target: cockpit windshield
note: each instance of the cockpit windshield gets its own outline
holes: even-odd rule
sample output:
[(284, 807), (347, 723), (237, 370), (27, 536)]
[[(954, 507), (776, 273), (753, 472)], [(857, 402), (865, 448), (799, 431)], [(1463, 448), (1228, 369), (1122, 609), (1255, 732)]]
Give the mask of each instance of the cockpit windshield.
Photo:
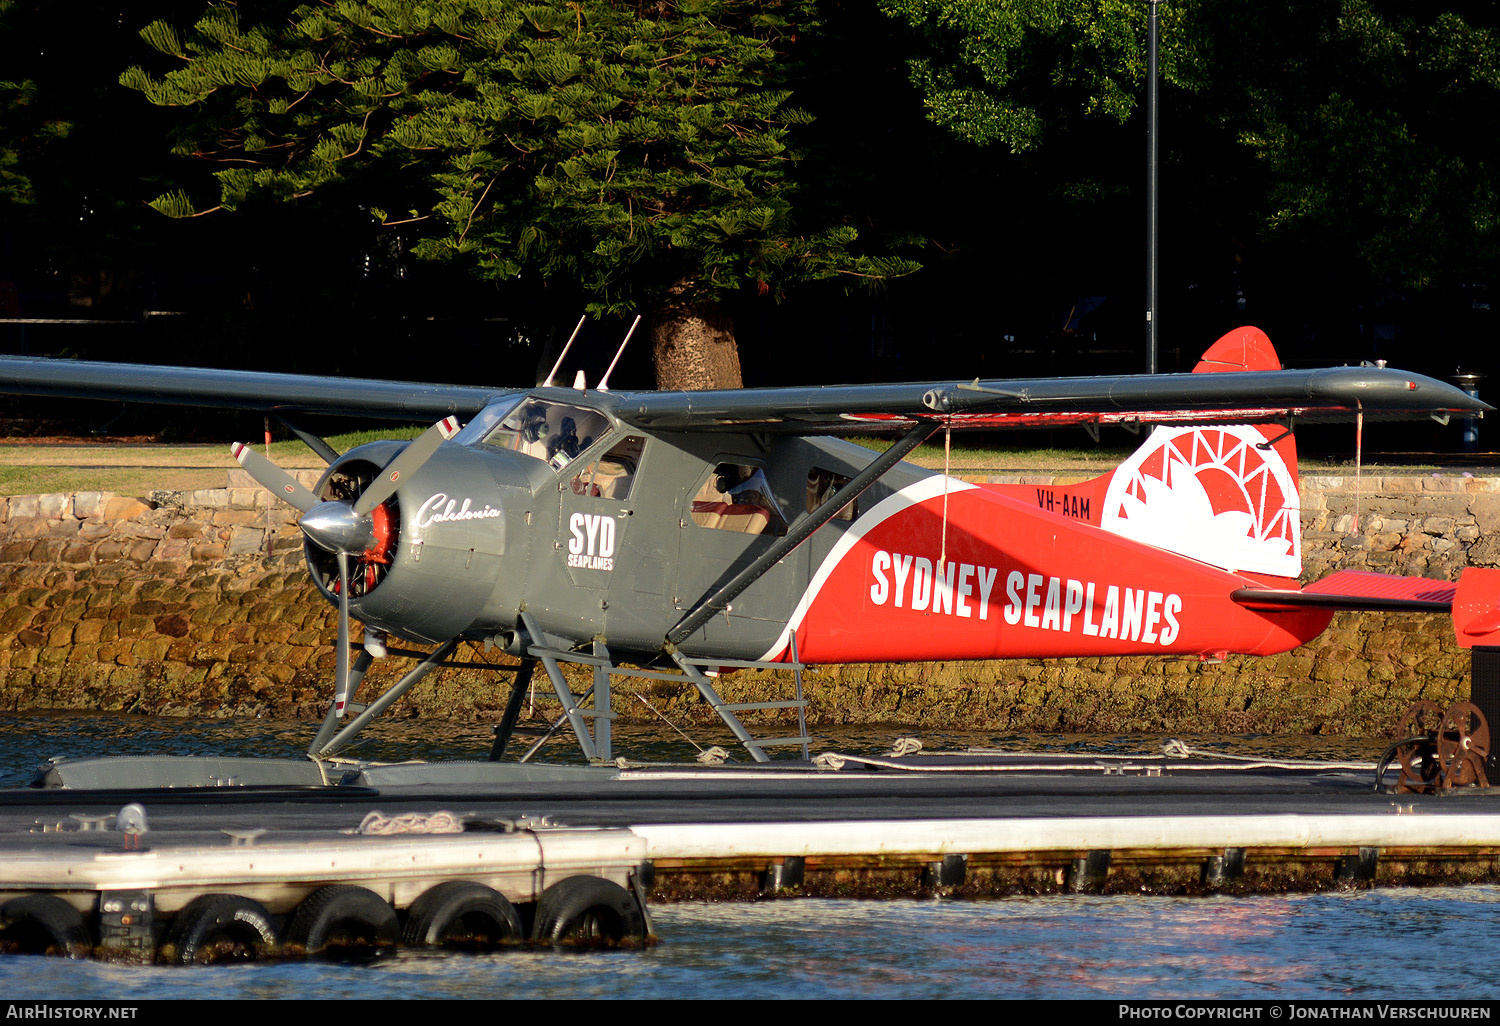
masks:
[(575, 405), (533, 398), (522, 401), (477, 440), (483, 444), (516, 451), (544, 461), (560, 470), (603, 436), (610, 428), (608, 419), (598, 411)]

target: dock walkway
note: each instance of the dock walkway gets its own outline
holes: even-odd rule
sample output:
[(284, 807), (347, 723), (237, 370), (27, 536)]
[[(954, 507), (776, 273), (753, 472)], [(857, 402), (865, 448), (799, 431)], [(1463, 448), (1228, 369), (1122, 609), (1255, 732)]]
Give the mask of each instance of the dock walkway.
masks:
[[(480, 883), (505, 895), (529, 919), (549, 888), (570, 876), (596, 877), (654, 900), (812, 895), (880, 897), (941, 894), (973, 897), (1058, 891), (1236, 893), (1500, 880), (1500, 789), (1463, 788), (1433, 795), (1390, 794), (1394, 773), (1376, 790), (1373, 765), (974, 752), (847, 761), (839, 770), (802, 763), (744, 766), (535, 767), (475, 762), (350, 767), (340, 784), (323, 784), (327, 770), (307, 761), (250, 760), (228, 770), (220, 759), (101, 759), (53, 766), (50, 787), (0, 792), (0, 903), (36, 893), (58, 896), (106, 929), (102, 910), (121, 895), (148, 895), (156, 932), (206, 894), (229, 893), (259, 902), (272, 917), (292, 917), (314, 891), (341, 886), (369, 889), (407, 918), (423, 894), (448, 882)], [(381, 821), (450, 822), (460, 833), (374, 836), (360, 828), (377, 812)], [(143, 809), (148, 828), (135, 838), (117, 828), (117, 816), (132, 803)], [(197, 781), (232, 771), (233, 786), (204, 786)]]

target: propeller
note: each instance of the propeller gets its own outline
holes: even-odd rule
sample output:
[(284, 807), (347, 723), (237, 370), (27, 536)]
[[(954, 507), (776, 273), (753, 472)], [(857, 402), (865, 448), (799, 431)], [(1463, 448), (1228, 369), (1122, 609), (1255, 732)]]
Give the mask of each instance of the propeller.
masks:
[(435, 452), (439, 445), (457, 433), (459, 429), (459, 423), (456, 417), (450, 416), (434, 424), (414, 440), (393, 460), (358, 498), (353, 505), (354, 513), (364, 517), (394, 493), (401, 477), (415, 471)]
[(231, 454), (256, 481), (303, 513), (298, 525), (312, 543), (335, 556), (338, 572), (338, 628), (336, 652), (334, 714), (340, 718), (344, 715), (349, 695), (350, 554), (364, 554), (377, 543), (374, 512), (394, 494), (400, 481), (418, 470), (444, 442), (460, 430), (457, 418), (447, 417), (428, 428), (397, 455), (353, 502), (340, 499), (322, 500), (282, 469), (244, 443), (231, 444)]
[(244, 443), (236, 442), (231, 445), (231, 454), (255, 480), (303, 513), (307, 512), (319, 504), (320, 500), (307, 488), (285, 471)]

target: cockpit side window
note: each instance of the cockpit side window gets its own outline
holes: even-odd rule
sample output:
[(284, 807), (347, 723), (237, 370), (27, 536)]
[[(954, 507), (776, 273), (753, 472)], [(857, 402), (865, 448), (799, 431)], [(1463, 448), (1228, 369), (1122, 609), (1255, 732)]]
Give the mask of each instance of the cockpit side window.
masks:
[(629, 498), (644, 446), (644, 439), (640, 436), (626, 436), (615, 443), (605, 455), (589, 463), (572, 479), (571, 487), (574, 494), (624, 501)]
[(787, 523), (779, 508), (763, 469), (753, 464), (722, 463), (717, 465), (691, 501), (691, 522), (700, 527), (750, 534), (782, 535), (786, 533)]
[(608, 431), (610, 422), (602, 413), (583, 407), (537, 399), (528, 399), (521, 403), (483, 438), (483, 444), (517, 451), (548, 463), (556, 469), (562, 469)]
[[(806, 490), (806, 512), (812, 513), (838, 490), (850, 482), (848, 477), (820, 467), (814, 467), (809, 471)], [(851, 501), (833, 516), (835, 521), (853, 521), (857, 515), (857, 501)]]

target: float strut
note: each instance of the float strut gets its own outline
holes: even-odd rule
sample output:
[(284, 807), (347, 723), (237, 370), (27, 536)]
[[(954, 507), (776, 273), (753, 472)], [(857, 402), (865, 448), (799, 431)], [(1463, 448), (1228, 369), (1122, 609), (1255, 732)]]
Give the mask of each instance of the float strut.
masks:
[(536, 664), (536, 660), (524, 660), (518, 669), (501, 723), (496, 729), (494, 743), (487, 761), (493, 762), (502, 761), (519, 716), (521, 705), (530, 684)]
[(357, 716), (331, 739), (324, 744), (309, 753), (315, 758), (328, 756), (344, 746), (369, 723), (430, 672), (442, 663), (458, 644), (459, 638), (452, 638), (440, 645), (400, 680)]
[[(339, 719), (336, 702), (331, 701), (328, 712), (307, 751), (309, 755), (315, 757), (322, 753), (329, 740), (337, 729)], [(349, 674), (346, 696), (346, 705), (352, 702), (365, 675), (374, 660), (368, 651), (361, 649)]]

